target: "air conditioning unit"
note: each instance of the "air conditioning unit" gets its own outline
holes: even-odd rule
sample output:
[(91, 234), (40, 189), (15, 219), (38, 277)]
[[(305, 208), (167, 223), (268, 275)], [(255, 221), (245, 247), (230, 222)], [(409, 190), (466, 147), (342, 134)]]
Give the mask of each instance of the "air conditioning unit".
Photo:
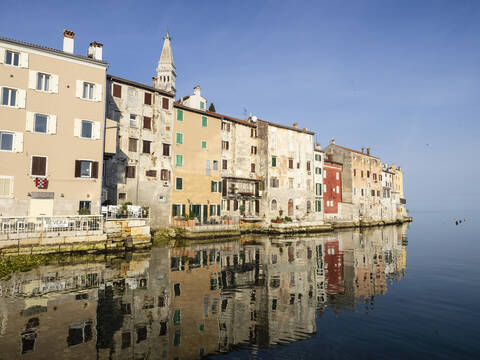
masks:
[(168, 181), (164, 181), (163, 184), (164, 187), (168, 187), (169, 186), (169, 182)]

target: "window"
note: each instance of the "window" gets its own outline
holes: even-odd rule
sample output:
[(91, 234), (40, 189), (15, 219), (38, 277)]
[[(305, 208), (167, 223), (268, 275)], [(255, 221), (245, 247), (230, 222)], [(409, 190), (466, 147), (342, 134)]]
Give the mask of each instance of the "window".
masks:
[(169, 99), (167, 98), (162, 98), (162, 108), (168, 110), (169, 108)]
[(375, 190), (371, 190), (371, 196), (375, 196)]
[(273, 188), (278, 188), (279, 186), (279, 179), (277, 178), (271, 178), (270, 181), (270, 186)]
[(322, 194), (322, 188), (320, 183), (316, 183), (315, 186), (316, 191), (314, 192), (316, 192), (316, 196), (321, 196)]
[(47, 164), (47, 157), (36, 156), (32, 156), (31, 161), (31, 175), (34, 176), (46, 176)]
[(148, 129), (151, 130), (152, 128), (152, 121), (151, 117), (144, 116), (143, 119), (143, 127), (144, 129)]
[(363, 178), (364, 173), (362, 169), (361, 172), (361, 177)]
[(130, 114), (130, 127), (137, 127), (137, 116), (133, 114)]
[(143, 140), (143, 144), (142, 151), (144, 154), (149, 154), (151, 150), (151, 141)]
[(93, 123), (89, 121), (86, 121), (82, 120), (81, 125), (81, 137), (91, 139), (93, 136)]
[(2, 88), (2, 105), (9, 106), (16, 106), (17, 102), (17, 90), (15, 89), (6, 88)]
[(315, 161), (321, 161), (321, 155), (319, 154), (315, 154)]
[(255, 173), (255, 163), (251, 163), (251, 172), (254, 173)]
[(50, 89), (50, 75), (41, 73), (37, 73), (37, 82), (36, 89), (38, 90), (45, 91), (49, 91)]
[(166, 181), (170, 181), (170, 171), (166, 169), (161, 169), (161, 180)]
[(336, 180), (339, 180), (339, 172), (336, 172)]
[(175, 185), (175, 189), (178, 190), (183, 190), (183, 178), (177, 177), (176, 180)]
[(176, 133), (176, 144), (183, 144), (183, 134), (181, 133)]
[(289, 189), (293, 189), (294, 185), (294, 179), (292, 178), (290, 178), (288, 179), (289, 183)]
[(228, 168), (228, 161), (226, 159), (222, 159), (222, 170), (227, 170)]
[(307, 213), (310, 213), (311, 211), (311, 201), (309, 200), (308, 199), (306, 205)]
[(122, 88), (121, 85), (117, 84), (113, 84), (113, 96), (116, 97), (121, 98), (121, 94), (122, 90), (121, 92)]
[(98, 162), (91, 161), (85, 160), (76, 160), (75, 163), (75, 177), (78, 178), (98, 178)]
[(83, 85), (83, 91), (82, 95), (83, 99), (87, 99), (92, 100), (94, 99), (94, 89), (95, 85), (91, 83), (84, 82)]
[(153, 94), (145, 92), (147, 93), (144, 94), (144, 104), (149, 105), (153, 104), (152, 103), (152, 95)]
[(166, 143), (162, 144), (163, 156), (170, 156), (170, 144), (164, 144)]
[(126, 166), (126, 178), (135, 178), (136, 168), (135, 166)]
[(356, 176), (356, 169), (353, 169), (353, 175)]
[(39, 133), (47, 133), (47, 123), (48, 117), (45, 115), (39, 114), (35, 114), (34, 123), (34, 132)]
[(222, 141), (222, 149), (225, 150), (229, 150), (229, 142), (227, 141)]
[(202, 127), (207, 127), (208, 125), (208, 120), (206, 116), (202, 116)]
[(307, 171), (311, 171), (311, 165), (310, 161), (307, 161), (306, 165)]
[(277, 158), (274, 156), (272, 156), (272, 167), (276, 167), (277, 162)]
[(291, 159), (288, 159), (288, 165), (289, 169), (293, 169), (293, 159), (289, 158)]
[(315, 169), (315, 173), (317, 174), (321, 174), (321, 168), (320, 167), (316, 167)]
[(11, 197), (13, 194), (13, 177), (9, 176), (0, 176), (0, 198), (3, 197)]
[(380, 191), (378, 189), (377, 191), (377, 195), (379, 198), (380, 194)]
[(316, 200), (315, 202), (316, 206), (316, 212), (321, 212), (321, 202), (320, 200)]
[(205, 103), (202, 101), (200, 101), (200, 109), (204, 109), (205, 107)]
[(177, 109), (177, 121), (183, 121), (183, 110)]
[(251, 146), (251, 154), (257, 154), (257, 147), (255, 146)]
[(137, 152), (137, 145), (138, 139), (134, 138), (129, 138), (129, 147), (128, 147), (130, 152)]
[(126, 198), (126, 193), (119, 193), (118, 195), (118, 199), (121, 200), (125, 200)]
[(218, 170), (218, 160), (213, 160), (213, 170)]
[(339, 187), (337, 184), (336, 189), (336, 193), (339, 193)]
[(146, 176), (149, 177), (155, 177), (155, 179), (157, 175), (157, 171), (155, 170), (147, 170), (146, 172)]
[(230, 132), (230, 123), (226, 122), (223, 122), (222, 120), (221, 126), (221, 130), (225, 131)]
[(273, 211), (277, 210), (277, 202), (274, 198), (271, 202), (271, 210)]
[(370, 176), (370, 172), (371, 171), (367, 170), (367, 178), (371, 177)]
[(19, 66), (19, 62), (20, 54), (16, 52), (14, 52), (7, 50), (5, 53), (5, 64), (11, 65), (14, 66)]
[(256, 128), (252, 128), (251, 131), (251, 137), (257, 137), (257, 130)]
[(5, 151), (13, 151), (14, 143), (14, 133), (1, 131), (0, 134), (0, 150)]
[(206, 149), (207, 147), (207, 141), (203, 140), (201, 142), (201, 147), (202, 149)]
[(211, 181), (211, 192), (218, 192), (218, 183), (215, 181)]
[(183, 166), (183, 155), (178, 155), (177, 153), (176, 158), (176, 166), (180, 167)]

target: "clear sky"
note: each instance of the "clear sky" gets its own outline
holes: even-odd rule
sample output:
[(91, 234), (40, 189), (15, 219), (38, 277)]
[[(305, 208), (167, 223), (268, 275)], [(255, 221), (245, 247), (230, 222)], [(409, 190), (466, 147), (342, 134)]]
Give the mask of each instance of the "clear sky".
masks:
[(479, 208), (480, 108), (480, 1), (405, 0), (257, 1), (159, 1), (16, 1), (0, 8), (0, 32), (3, 36), (61, 49), (63, 28), (75, 30), (75, 53), (86, 55), (88, 44), (94, 40), (104, 44), (104, 59), (110, 63), (109, 73), (150, 84), (159, 58), (166, 28), (170, 29), (177, 74), (177, 97), (192, 93), (194, 85), (201, 85), (203, 94), (219, 112), (243, 118), (244, 109), (262, 119), (285, 124), (295, 121), (317, 133), (317, 139), (324, 147), (334, 135), (337, 144), (355, 148), (371, 146), (373, 155), (381, 157), (383, 161), (401, 165), (405, 172), (407, 208), (420, 210), (453, 208), (459, 211)]

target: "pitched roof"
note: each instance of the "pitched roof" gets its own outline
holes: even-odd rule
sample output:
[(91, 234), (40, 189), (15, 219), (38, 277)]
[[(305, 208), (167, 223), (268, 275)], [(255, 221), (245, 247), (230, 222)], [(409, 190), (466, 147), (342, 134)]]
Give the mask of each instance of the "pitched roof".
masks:
[(85, 56), (69, 53), (64, 51), (26, 42), (8, 38), (0, 36), (0, 41), (1, 41), (15, 45), (28, 47), (31, 48), (66, 57), (84, 61), (107, 67), (108, 63), (107, 62), (95, 59)]
[(207, 110), (203, 110), (189, 107), (185, 105), (178, 102), (174, 102), (175, 107), (202, 114), (214, 117), (220, 119), (234, 122), (251, 127), (257, 127), (257, 125), (256, 124), (251, 122), (226, 115), (214, 112)]
[(175, 95), (175, 93), (160, 89), (141, 83), (140, 83), (130, 80), (116, 76), (109, 74), (107, 74), (107, 79), (126, 84), (141, 88), (147, 90), (160, 93), (162, 94), (173, 98)]
[(298, 132), (305, 133), (310, 135), (314, 135), (315, 133), (312, 131), (307, 130), (285, 125), (275, 123), (259, 119), (258, 120), (258, 121), (263, 122), (271, 126), (277, 127), (281, 128)]
[(356, 153), (369, 157), (377, 159), (381, 159), (375, 156), (366, 154), (367, 153), (361, 153), (363, 152), (359, 151), (345, 147), (332, 143), (328, 145), (327, 148), (330, 146), (334, 146), (342, 149), (347, 151)]

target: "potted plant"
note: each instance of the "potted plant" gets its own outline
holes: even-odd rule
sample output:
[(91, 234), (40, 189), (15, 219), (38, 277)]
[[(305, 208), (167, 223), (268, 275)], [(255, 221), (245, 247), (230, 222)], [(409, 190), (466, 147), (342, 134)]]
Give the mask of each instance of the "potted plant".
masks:
[(275, 218), (277, 219), (272, 219), (271, 222), (274, 223), (283, 223), (283, 219), (280, 217)]
[(121, 217), (123, 218), (127, 218), (128, 216), (128, 207), (127, 203), (125, 203), (121, 205)]
[(240, 205), (239, 210), (241, 215), (244, 216), (245, 216), (245, 205), (241, 204), (243, 205)]
[(188, 216), (187, 217), (187, 225), (190, 226), (195, 226), (196, 222), (195, 214), (193, 212), (189, 212)]
[(293, 221), (291, 217), (286, 216), (283, 220), (285, 221), (283, 222), (292, 222)]
[(147, 218), (149, 213), (149, 207), (147, 206), (142, 206), (142, 216), (143, 218)]
[(78, 212), (79, 215), (90, 215), (90, 210), (87, 208), (80, 208)]

